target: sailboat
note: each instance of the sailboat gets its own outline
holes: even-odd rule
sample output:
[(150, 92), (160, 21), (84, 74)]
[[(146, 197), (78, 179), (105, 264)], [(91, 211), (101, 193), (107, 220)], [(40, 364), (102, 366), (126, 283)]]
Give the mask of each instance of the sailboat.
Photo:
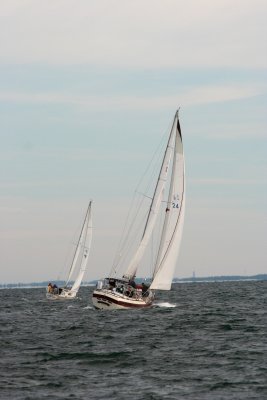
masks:
[[(83, 279), (88, 261), (89, 254), (91, 246), (92, 236), (92, 214), (91, 209), (92, 205), (92, 201), (90, 201), (88, 206), (79, 238), (69, 271), (67, 279), (63, 288), (59, 288), (55, 285), (49, 284), (47, 290), (46, 297), (51, 300), (68, 299), (74, 299), (78, 292)], [(71, 281), (75, 277), (74, 283), (69, 287)]]
[[(160, 169), (155, 184), (154, 190), (146, 216), (144, 219), (144, 226), (137, 249), (129, 261), (121, 277), (113, 276), (112, 271), (108, 277), (98, 282), (96, 288), (93, 292), (92, 302), (95, 308), (100, 309), (116, 309), (139, 308), (151, 307), (153, 304), (156, 290), (170, 290), (177, 262), (183, 227), (185, 204), (185, 177), (183, 145), (179, 119), (179, 109), (175, 114), (171, 129), (165, 147)], [(146, 251), (149, 243), (152, 239), (154, 230), (160, 225), (160, 231), (156, 254), (153, 264), (151, 283), (144, 283), (140, 284), (135, 281), (136, 275)], [(156, 223), (160, 215), (160, 209), (163, 215), (161, 223)]]

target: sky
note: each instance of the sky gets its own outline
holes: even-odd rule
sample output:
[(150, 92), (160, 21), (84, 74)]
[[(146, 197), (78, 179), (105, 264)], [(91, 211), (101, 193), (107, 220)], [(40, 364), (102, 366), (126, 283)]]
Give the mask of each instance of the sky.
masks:
[(183, 239), (175, 277), (202, 276), (227, 275), (249, 275), (266, 273), (267, 201), (267, 47), (266, 0), (186, 0), (134, 0), (0, 0), (0, 283), (27, 282), (65, 278), (64, 273), (69, 267), (70, 255), (89, 201), (93, 199), (93, 240), (86, 280), (104, 277), (110, 270), (132, 194), (141, 175), (164, 133), (170, 128), (176, 109), (180, 107), (180, 120), (183, 136), (186, 166), (186, 209)]

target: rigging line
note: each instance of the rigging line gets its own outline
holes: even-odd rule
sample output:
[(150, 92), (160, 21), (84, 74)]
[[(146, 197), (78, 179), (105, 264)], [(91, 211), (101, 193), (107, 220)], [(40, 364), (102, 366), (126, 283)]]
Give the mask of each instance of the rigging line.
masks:
[[(132, 228), (131, 231), (131, 238), (129, 232), (127, 237), (126, 237), (123, 249), (123, 251), (121, 251), (120, 256), (119, 262), (121, 263), (124, 259), (125, 261), (127, 256), (131, 250), (132, 247), (136, 245), (139, 240), (141, 240), (137, 237), (140, 236), (140, 231), (143, 224), (143, 220), (144, 219), (140, 220), (139, 225), (136, 226), (134, 232)], [(136, 242), (133, 241), (135, 240)]]
[[(151, 167), (154, 160), (154, 164), (157, 156), (158, 160), (160, 159), (160, 153), (159, 149), (161, 148), (162, 150), (166, 135), (169, 134), (170, 130), (169, 128), (164, 134), (161, 139), (147, 167), (137, 185), (133, 196), (131, 202), (131, 206), (130, 206), (126, 221), (124, 225), (123, 232), (122, 234), (113, 260), (111, 272), (115, 271), (116, 267), (115, 265), (116, 259), (117, 257), (118, 259), (118, 253), (121, 253), (121, 248), (122, 250), (125, 245), (125, 240), (122, 240), (126, 230), (130, 215), (132, 206), (134, 201), (136, 192), (137, 192), (137, 188), (141, 186), (142, 181), (143, 181), (145, 176), (148, 174), (148, 171)], [(149, 180), (145, 191), (148, 192), (149, 187), (152, 183), (153, 179), (151, 178), (157, 174), (156, 169), (154, 166), (150, 175), (151, 175)], [(141, 209), (142, 201), (141, 201), (138, 207), (135, 216), (136, 218), (138, 214), (140, 209)], [(133, 224), (132, 222), (128, 230), (127, 236), (128, 236), (130, 231)], [(133, 221), (134, 223), (134, 218)]]
[[(144, 206), (144, 201), (142, 201), (139, 206), (135, 213), (135, 215), (133, 216), (131, 224), (130, 224), (126, 235), (123, 243), (122, 250), (125, 251), (126, 249), (127, 244), (130, 240), (138, 237), (138, 232), (140, 237), (139, 240), (140, 242), (141, 234), (141, 229), (143, 225), (143, 221), (146, 220), (148, 213), (148, 208)], [(129, 249), (129, 244), (128, 247)]]
[[(139, 242), (141, 239), (141, 229), (144, 223), (144, 222), (147, 218), (148, 213), (148, 209), (149, 208), (145, 207), (145, 211), (141, 216), (141, 211), (144, 211), (144, 206), (143, 206), (145, 199), (145, 198), (149, 197), (142, 196), (142, 197), (133, 216), (132, 221), (127, 232), (123, 245), (123, 250), (122, 248), (121, 252), (125, 251), (130, 248), (131, 244), (128, 244), (131, 235), (132, 239), (134, 237), (140, 236)], [(138, 224), (137, 223), (136, 221), (138, 221), (137, 217), (142, 218)], [(135, 244), (137, 245), (137, 241)]]
[[(162, 146), (163, 139), (161, 139), (161, 141), (153, 155), (151, 160), (143, 175), (139, 181), (136, 187), (134, 194), (132, 198), (131, 204), (128, 215), (129, 217), (134, 200), (136, 194), (140, 194), (137, 189), (141, 186), (141, 182), (143, 181), (145, 176), (147, 175), (149, 168), (151, 168), (152, 162), (156, 159), (156, 155), (158, 156), (158, 160), (160, 157), (159, 152), (159, 148), (164, 146)], [(151, 181), (154, 179), (152, 177), (156, 175), (156, 170), (157, 169), (153, 168), (150, 177), (150, 179), (148, 179), (148, 183), (145, 189), (145, 193), (148, 192), (149, 186), (151, 185)], [(151, 199), (151, 197), (147, 196), (146, 195), (142, 193), (142, 195), (147, 197)], [(142, 200), (139, 202), (142, 203)], [(137, 204), (137, 209), (138, 209), (138, 205)], [(141, 204), (139, 206), (140, 208), (141, 206)], [(127, 219), (128, 221), (128, 216)]]
[[(141, 226), (143, 223), (143, 218), (141, 215), (137, 218), (132, 218), (132, 221), (130, 225), (125, 234), (123, 242), (121, 243), (121, 247), (117, 253), (116, 257), (117, 259), (116, 260), (117, 264), (121, 263), (121, 262), (124, 257), (124, 259), (126, 258), (127, 250), (136, 245), (134, 241), (134, 237), (137, 237), (138, 231), (139, 230), (140, 230), (139, 224)], [(126, 254), (123, 258), (122, 254)]]
[[(146, 218), (145, 214), (144, 217), (140, 220), (139, 225), (135, 224), (135, 231), (130, 233), (132, 233), (131, 238), (135, 238), (135, 242), (129, 242), (125, 243), (123, 250), (120, 255), (120, 257), (118, 260), (119, 263), (123, 263), (121, 262), (126, 259), (126, 255), (128, 255), (130, 251), (132, 252), (133, 247), (137, 245), (137, 244), (140, 239), (138, 240), (138, 236), (140, 236), (141, 232), (141, 227), (143, 226), (143, 222)], [(146, 264), (150, 265), (149, 270), (148, 272), (152, 272), (152, 265), (155, 260), (153, 260), (153, 249), (151, 249), (151, 243), (149, 247), (152, 251), (152, 257), (151, 255), (150, 257), (148, 252), (146, 252), (147, 256), (147, 261), (143, 262)], [(155, 229), (153, 234), (152, 232), (152, 237), (154, 238), (155, 236)], [(158, 231), (160, 227), (155, 227), (156, 231)], [(160, 241), (157, 237), (156, 242)], [(138, 264), (140, 268), (140, 261)], [(148, 211), (147, 209), (146, 213), (147, 215)], [(162, 225), (162, 222), (160, 222), (160, 225)], [(164, 202), (161, 203), (164, 204)], [(161, 212), (160, 215), (162, 214)], [(154, 243), (154, 239), (153, 240)]]
[[(63, 264), (58, 274), (58, 276), (62, 277), (62, 279), (61, 280), (66, 283), (66, 276), (68, 276), (66, 272), (66, 267), (67, 265), (71, 265), (70, 261), (69, 261), (73, 255), (73, 246), (77, 247), (79, 243), (76, 239), (78, 235), (81, 231), (81, 225), (79, 222), (79, 225), (77, 225), (70, 241), (68, 245), (67, 246), (67, 251), (64, 258)], [(63, 277), (64, 274), (64, 279)]]
[(115, 253), (112, 265), (112, 269), (111, 272), (114, 270), (116, 262), (116, 257), (118, 257), (118, 253), (122, 250), (120, 250), (123, 246), (124, 241), (125, 243), (125, 234), (127, 227), (128, 222), (130, 218), (131, 208), (132, 210), (132, 205), (133, 205), (136, 194), (135, 192), (134, 195), (132, 197), (131, 203), (128, 212), (124, 225), (117, 249)]
[(152, 197), (148, 196), (143, 193), (139, 192), (136, 193), (150, 199), (151, 201), (152, 199)]
[(136, 213), (136, 218), (132, 218), (132, 222), (129, 227), (126, 233), (125, 234), (124, 239), (121, 246), (119, 251), (117, 251), (116, 258), (116, 264), (114, 261), (114, 265), (113, 270), (117, 268), (120, 263), (124, 260), (126, 260), (127, 254), (131, 251), (131, 247), (135, 246), (134, 238), (138, 238), (138, 231), (140, 234), (141, 226), (142, 228), (144, 218), (139, 217), (140, 221), (137, 225), (137, 215)]
[[(136, 190), (132, 198), (131, 205), (129, 209), (127, 217), (120, 240), (117, 250), (115, 254), (113, 262), (112, 271), (116, 268), (116, 264), (118, 263), (118, 259), (120, 259), (119, 254), (123, 252), (125, 250), (131, 231), (132, 231), (138, 217), (138, 216), (143, 209), (143, 205), (145, 200), (148, 196), (144, 196), (144, 195), (140, 198), (139, 199), (136, 205), (134, 206), (135, 199), (137, 199), (137, 195), (138, 193)], [(131, 221), (131, 223), (128, 222)]]
[[(134, 201), (135, 197), (135, 194), (139, 192), (137, 190), (141, 185), (141, 184), (144, 179), (144, 177), (148, 174), (149, 168), (150, 170), (153, 162), (156, 164), (156, 155), (159, 161), (160, 157), (160, 153), (158, 149), (163, 148), (163, 139), (165, 139), (166, 134), (164, 134), (157, 148), (152, 157), (150, 162), (147, 167), (143, 175), (139, 181), (136, 187), (136, 189), (133, 196), (127, 217), (126, 222), (123, 229), (122, 238), (125, 233), (125, 232), (129, 218)], [(149, 180), (148, 178), (148, 183), (145, 189), (145, 193), (147, 193), (149, 189), (149, 186), (151, 186), (153, 181), (153, 176), (156, 176), (157, 170), (154, 166), (151, 173)], [(134, 215), (135, 218), (138, 213), (138, 206), (137, 207), (137, 211), (135, 217)], [(120, 239), (120, 243), (121, 243), (122, 239)], [(120, 248), (120, 244), (117, 246)], [(148, 197), (151, 199), (151, 197), (147, 196)], [(141, 207), (140, 203), (139, 207)]]
[(164, 134), (163, 134), (161, 139), (153, 154), (151, 159), (149, 163), (148, 164), (147, 168), (145, 169), (144, 173), (140, 179), (137, 185), (137, 189), (139, 187), (142, 181), (146, 175), (148, 171), (151, 166), (153, 161), (159, 153), (160, 148), (162, 149), (165, 142), (165, 137), (169, 135), (170, 129), (167, 129)]
[[(129, 236), (131, 231), (133, 228), (134, 224), (136, 224), (136, 220), (138, 216), (142, 210), (143, 205), (145, 198), (150, 198), (151, 201), (151, 197), (143, 195), (138, 205), (137, 205), (135, 213), (132, 219), (132, 223), (131, 224), (129, 227), (127, 234)], [(153, 174), (155, 177), (158, 173), (158, 167), (156, 168), (154, 168)], [(142, 221), (146, 220), (148, 215), (148, 209), (145, 214)], [(128, 237), (126, 237), (123, 246), (126, 247), (126, 242), (128, 239)], [(148, 188), (151, 183), (151, 179), (147, 182), (149, 182), (149, 186), (148, 184), (147, 186), (147, 190), (148, 192)], [(140, 225), (140, 229), (141, 229), (141, 225), (142, 223), (143, 226), (143, 221)], [(137, 226), (136, 231), (139, 229)], [(151, 173), (151, 177), (152, 179), (152, 175)], [(124, 251), (124, 248), (123, 249)]]

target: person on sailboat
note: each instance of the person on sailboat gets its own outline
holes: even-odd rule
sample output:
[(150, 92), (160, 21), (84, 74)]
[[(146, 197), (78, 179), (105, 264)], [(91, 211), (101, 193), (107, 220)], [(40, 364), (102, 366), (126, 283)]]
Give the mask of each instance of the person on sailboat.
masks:
[(136, 284), (134, 280), (133, 279), (129, 281), (129, 285), (133, 287), (134, 288), (136, 288)]
[(146, 296), (148, 293), (149, 286), (148, 286), (144, 283), (142, 281), (142, 292), (143, 296)]
[(47, 288), (47, 292), (50, 293), (54, 292), (53, 291), (53, 288), (51, 283), (49, 283)]
[(61, 294), (61, 293), (63, 289), (60, 287), (59, 287), (55, 284), (51, 287), (53, 287), (53, 293), (56, 294)]
[(55, 284), (49, 283), (47, 287), (47, 291), (48, 293), (57, 294), (59, 291), (59, 294), (62, 290), (60, 287), (58, 290), (58, 286)]
[(58, 288), (56, 284), (55, 284), (53, 285), (52, 286), (54, 295), (55, 294), (59, 293), (58, 292)]

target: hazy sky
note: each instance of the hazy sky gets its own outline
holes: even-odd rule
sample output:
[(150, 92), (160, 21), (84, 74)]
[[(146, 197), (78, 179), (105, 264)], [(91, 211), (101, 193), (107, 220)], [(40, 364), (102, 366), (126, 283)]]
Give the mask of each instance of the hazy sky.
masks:
[(87, 207), (89, 199), (93, 199), (94, 234), (89, 269), (85, 279), (101, 278), (109, 272), (133, 190), (162, 136), (170, 126), (176, 109), (181, 106), (180, 116), (186, 159), (187, 201), (183, 241), (176, 273), (177, 277), (212, 275), (266, 273), (267, 201), (267, 81), (266, 77), (267, 57), (267, 4), (265, 0), (163, 0), (0, 0), (0, 283), (37, 281), (63, 277), (62, 272), (67, 269), (71, 247)]

